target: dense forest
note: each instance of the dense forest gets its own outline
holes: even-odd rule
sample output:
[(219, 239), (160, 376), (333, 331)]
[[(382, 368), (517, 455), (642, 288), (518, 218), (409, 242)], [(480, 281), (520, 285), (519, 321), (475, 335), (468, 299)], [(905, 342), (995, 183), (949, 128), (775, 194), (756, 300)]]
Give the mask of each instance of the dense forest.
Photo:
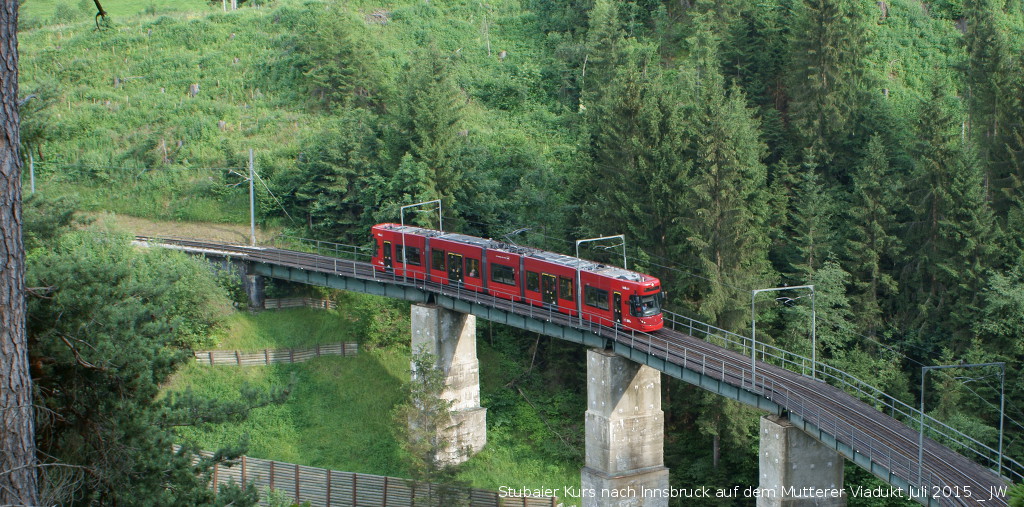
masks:
[[(257, 150), (260, 220), (302, 235), (349, 244), (365, 244), (371, 224), (398, 220), (398, 206), (440, 198), (446, 228), (571, 253), (574, 239), (625, 233), (630, 267), (662, 278), (670, 309), (736, 332), (750, 333), (752, 289), (815, 284), (818, 358), (916, 406), (922, 365), (1006, 362), (1006, 455), (1021, 462), (1024, 455), (1024, 194), (1024, 6), (1020, 0), (782, 0), (740, 1), (576, 0), (259, 2), (235, 12), (149, 5), (142, 14), (93, 24), (90, 2), (34, 10), (31, 0), (22, 9), (23, 151), (44, 194), (76, 194), (85, 208), (184, 220), (245, 221), (247, 196), (239, 183), (249, 147)], [(666, 456), (674, 484), (756, 483), (756, 413), (680, 383), (665, 382)], [(1000, 383), (998, 369), (960, 370), (929, 374), (924, 400), (928, 413), (994, 448), (998, 445)], [(758, 339), (810, 357), (809, 300), (796, 291), (781, 301), (766, 296), (756, 305)], [(584, 351), (558, 345), (557, 354), (540, 354), (543, 369), (569, 383), (571, 362)], [(35, 263), (62, 255), (129, 257), (125, 251), (96, 252), (70, 235)], [(405, 217), (428, 226), (436, 213)], [(606, 251), (588, 250), (584, 257), (604, 258)]]

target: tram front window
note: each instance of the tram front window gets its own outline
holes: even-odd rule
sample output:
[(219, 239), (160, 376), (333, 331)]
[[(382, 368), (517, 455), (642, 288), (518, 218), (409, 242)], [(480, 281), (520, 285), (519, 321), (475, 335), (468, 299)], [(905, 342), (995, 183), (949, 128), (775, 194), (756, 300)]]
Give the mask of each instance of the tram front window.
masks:
[(660, 294), (645, 296), (632, 296), (632, 315), (638, 317), (648, 317), (660, 314), (661, 312), (661, 299)]

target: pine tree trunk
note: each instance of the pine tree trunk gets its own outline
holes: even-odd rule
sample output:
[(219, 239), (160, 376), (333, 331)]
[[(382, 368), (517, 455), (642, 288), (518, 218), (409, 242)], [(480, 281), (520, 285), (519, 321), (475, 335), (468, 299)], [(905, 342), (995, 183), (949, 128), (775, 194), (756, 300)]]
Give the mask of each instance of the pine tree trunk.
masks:
[(17, 2), (4, 2), (0, 7), (0, 124), (2, 128), (0, 135), (0, 368), (0, 505), (39, 505), (38, 494), (31, 388), (25, 326), (24, 255), (22, 240), (21, 201), (19, 145), (19, 124), (17, 86)]

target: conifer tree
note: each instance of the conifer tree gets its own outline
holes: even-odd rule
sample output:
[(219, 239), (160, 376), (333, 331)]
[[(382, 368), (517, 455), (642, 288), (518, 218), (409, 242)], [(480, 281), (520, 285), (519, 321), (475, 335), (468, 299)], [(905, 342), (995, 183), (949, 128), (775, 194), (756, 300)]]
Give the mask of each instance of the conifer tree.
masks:
[[(39, 396), (37, 402), (46, 415), (39, 420), (37, 445), (54, 469), (75, 471), (71, 487), (58, 481), (46, 481), (50, 504), (145, 505), (256, 504), (256, 488), (213, 491), (209, 486), (211, 466), (243, 453), (241, 446), (222, 450), (211, 460), (191, 461), (197, 448), (174, 437), (175, 427), (243, 421), (252, 408), (283, 401), (288, 390), (270, 393), (246, 392), (238, 403), (200, 398), (189, 392), (160, 396), (160, 387), (191, 356), (191, 348), (207, 340), (211, 328), (229, 311), (223, 289), (211, 278), (208, 267), (175, 251), (135, 249), (127, 236), (80, 231), (63, 231), (29, 254), (28, 284), (42, 291), (28, 301), (28, 331)], [(174, 443), (186, 444), (179, 453), (171, 451)]]
[(394, 409), (394, 416), (400, 430), (400, 445), (405, 452), (411, 478), (423, 484), (432, 484), (436, 487), (416, 488), (423, 492), (413, 499), (413, 505), (458, 504), (460, 490), (465, 486), (456, 479), (457, 466), (452, 463), (464, 458), (462, 449), (453, 449), (452, 433), (458, 429), (453, 420), (451, 408), (453, 401), (444, 397), (445, 386), (445, 373), (439, 364), (436, 356), (424, 350), (417, 350), (412, 357), (412, 380), (408, 387), (408, 399)]
[(1019, 192), (1024, 169), (1014, 163), (1013, 153), (1022, 147), (1016, 136), (1024, 131), (1024, 112), (1020, 111), (1021, 99), (1013, 79), (1020, 74), (1020, 59), (1014, 55), (1006, 35), (1001, 27), (1002, 7), (992, 0), (969, 0), (965, 5), (967, 29), (964, 39), (968, 53), (966, 78), (969, 101), (969, 117), (970, 129), (978, 141), (979, 155), (984, 164), (984, 171), (989, 199), (1000, 216), (1004, 216), (1016, 192)]
[[(799, 149), (810, 148), (814, 150), (818, 164), (831, 176), (844, 176), (845, 146), (857, 120), (857, 110), (862, 101), (864, 59), (867, 53), (869, 29), (862, 3), (851, 0), (804, 0), (797, 5), (795, 27), (792, 32), (789, 118), (800, 140)], [(843, 155), (837, 162), (833, 165), (833, 158)]]
[(586, 110), (591, 104), (600, 102), (621, 61), (625, 35), (622, 30), (618, 12), (617, 3), (610, 0), (596, 0), (590, 12), (589, 25), (586, 41), (586, 55), (581, 78), (581, 110)]
[(952, 337), (951, 347), (956, 351), (967, 345), (963, 340), (968, 334), (979, 291), (983, 285), (986, 267), (993, 259), (996, 238), (993, 229), (993, 214), (984, 197), (982, 174), (969, 141), (960, 139), (959, 125), (950, 112), (954, 107), (940, 86), (933, 86), (931, 97), (922, 106), (917, 135), (918, 141), (912, 149), (916, 164), (914, 179), (910, 187), (915, 217), (910, 237), (916, 248), (909, 253), (909, 284), (905, 283), (905, 296), (913, 309), (909, 318), (923, 340), (929, 341), (935, 333)]
[[(685, 110), (689, 127), (686, 131), (686, 157), (692, 159), (678, 220), (690, 250), (686, 258), (692, 258), (702, 275), (697, 284), (690, 284), (686, 292), (699, 300), (699, 312), (724, 329), (739, 329), (748, 319), (749, 289), (764, 284), (769, 277), (767, 226), (766, 166), (761, 162), (767, 150), (759, 137), (758, 123), (742, 91), (735, 85), (727, 89), (720, 71), (717, 37), (712, 30), (712, 23), (708, 15), (694, 15), (695, 34), (688, 39), (690, 55), (687, 65), (694, 70), (687, 77), (695, 81), (690, 100), (695, 107)], [(696, 416), (698, 429), (712, 439), (712, 465), (716, 470), (720, 465), (723, 448), (728, 451), (746, 446), (751, 438), (751, 414), (749, 408), (734, 402), (724, 402), (707, 393), (698, 396), (701, 407)]]
[(673, 246), (683, 242), (672, 235), (678, 231), (671, 225), (679, 210), (676, 204), (684, 186), (686, 161), (681, 157), (683, 124), (677, 108), (678, 91), (661, 71), (654, 48), (628, 39), (622, 42), (622, 61), (600, 95), (587, 111), (587, 122), (590, 130), (592, 166), (580, 176), (576, 191), (582, 196), (584, 223), (588, 234), (626, 234), (631, 244), (651, 249), (655, 255), (665, 256)]
[(792, 198), (789, 204), (790, 221), (788, 226), (787, 275), (798, 281), (810, 283), (814, 278), (814, 273), (831, 254), (835, 253), (836, 231), (834, 227), (836, 210), (835, 202), (822, 182), (817, 170), (816, 162), (811, 149), (806, 149), (804, 157), (805, 161), (800, 170)]
[(688, 241), (695, 253), (697, 262), (709, 282), (703, 292), (700, 307), (701, 313), (727, 329), (736, 329), (746, 318), (745, 289), (758, 285), (767, 278), (767, 196), (765, 190), (766, 168), (762, 162), (766, 149), (759, 137), (758, 124), (751, 110), (747, 108), (745, 95), (734, 85), (727, 95), (717, 62), (717, 47), (708, 31), (696, 35), (692, 53), (700, 80), (690, 142), (693, 158), (684, 214)]
[(337, 117), (324, 126), (324, 130), (305, 142), (298, 166), (299, 171), (285, 174), (278, 178), (278, 185), (286, 188), (285, 204), (289, 209), (305, 211), (308, 227), (315, 235), (353, 244), (361, 242), (367, 232), (368, 223), (367, 210), (375, 207), (377, 195), (374, 191), (381, 185), (380, 181), (382, 150), (378, 118), (367, 110), (350, 108), (340, 111)]
[(853, 303), (858, 309), (855, 320), (859, 328), (863, 329), (872, 337), (883, 324), (883, 302), (885, 298), (898, 292), (898, 286), (892, 272), (896, 256), (900, 254), (903, 247), (901, 240), (896, 236), (897, 228), (896, 212), (906, 206), (899, 201), (902, 183), (891, 171), (884, 143), (879, 135), (874, 135), (868, 143), (866, 156), (853, 179), (853, 192), (846, 219), (849, 226), (849, 232), (845, 244), (845, 256), (849, 261), (850, 270), (853, 277)]
[(0, 315), (0, 395), (0, 504), (22, 504), (33, 505), (39, 503), (36, 448), (34, 431), (33, 384), (30, 374), (25, 319), (25, 254), (22, 238), (20, 134), (18, 96), (18, 2), (5, 2), (0, 8), (0, 111), (0, 219)]
[(434, 191), (429, 193), (421, 193), (415, 197), (421, 200), (442, 199), (445, 211), (457, 214), (457, 199), (466, 183), (464, 176), (454, 161), (461, 147), (460, 129), (464, 114), (465, 96), (454, 80), (451, 60), (432, 44), (414, 53), (403, 75), (398, 106), (395, 113), (396, 135), (391, 148), (393, 159), (404, 164), (406, 155), (411, 156), (411, 161), (425, 166), (425, 178)]
[(379, 58), (375, 52), (364, 21), (361, 16), (337, 5), (326, 5), (322, 8), (307, 10), (294, 30), (295, 36), (288, 54), (294, 58), (294, 67), (301, 72), (310, 94), (332, 108), (348, 106), (368, 106), (376, 104), (380, 99), (382, 77), (376, 65)]

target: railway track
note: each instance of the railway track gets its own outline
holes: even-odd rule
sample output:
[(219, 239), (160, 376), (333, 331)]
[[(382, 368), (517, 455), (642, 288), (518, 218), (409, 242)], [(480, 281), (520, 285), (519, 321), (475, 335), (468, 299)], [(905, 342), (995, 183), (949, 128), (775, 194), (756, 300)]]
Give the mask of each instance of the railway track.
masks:
[(922, 464), (918, 466), (918, 432), (835, 386), (766, 362), (758, 362), (756, 376), (751, 376), (750, 357), (667, 327), (650, 334), (600, 325), (526, 303), (516, 302), (454, 287), (421, 280), (409, 280), (376, 270), (367, 262), (273, 248), (248, 247), (181, 239), (154, 238), (138, 236), (136, 241), (201, 253), (206, 253), (307, 270), (410, 286), (451, 297), (592, 332), (610, 340), (763, 397), (781, 406), (787, 414), (798, 416), (833, 438), (858, 456), (865, 457), (889, 471), (891, 483), (900, 481), (909, 486), (908, 494), (924, 504), (951, 506), (988, 505), (1008, 505), (1007, 497), (999, 494), (1008, 483), (994, 472), (929, 438), (925, 437)]

